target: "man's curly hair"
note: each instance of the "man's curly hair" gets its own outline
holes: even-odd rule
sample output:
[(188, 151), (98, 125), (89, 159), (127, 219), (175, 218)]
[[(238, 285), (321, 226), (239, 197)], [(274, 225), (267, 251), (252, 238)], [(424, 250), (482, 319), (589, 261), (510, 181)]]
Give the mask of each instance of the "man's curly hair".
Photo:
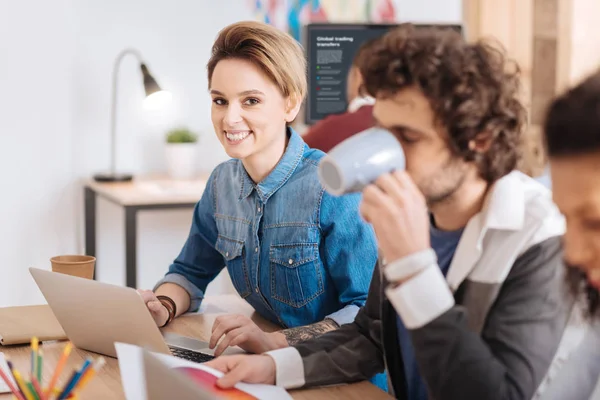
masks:
[[(452, 151), (466, 161), (472, 161), (477, 164), (481, 177), (491, 183), (515, 169), (521, 157), (522, 132), (526, 121), (526, 111), (518, 97), (520, 90), (519, 70), (517, 64), (509, 62), (499, 48), (483, 41), (469, 43), (456, 31), (446, 28), (415, 27), (410, 24), (403, 24), (374, 41), (371, 45), (367, 56), (362, 58), (359, 68), (364, 78), (363, 90), (375, 98), (388, 97), (407, 87), (417, 86), (429, 101), (439, 124), (447, 130)], [(469, 149), (469, 141), (482, 139), (482, 133), (489, 144), (487, 151), (483, 153)]]

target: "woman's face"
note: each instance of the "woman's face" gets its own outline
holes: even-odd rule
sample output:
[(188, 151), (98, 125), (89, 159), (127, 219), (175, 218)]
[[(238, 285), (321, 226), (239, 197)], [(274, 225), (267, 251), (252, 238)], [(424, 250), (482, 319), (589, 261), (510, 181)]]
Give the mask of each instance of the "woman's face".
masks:
[(285, 131), (286, 123), (293, 121), (297, 114), (299, 107), (283, 96), (278, 88), (261, 69), (251, 62), (240, 59), (226, 59), (217, 63), (213, 73), (210, 88), (210, 92), (212, 99), (211, 118), (216, 133), (226, 152), (230, 157), (248, 161), (258, 156), (280, 158), (284, 151), (286, 138)]

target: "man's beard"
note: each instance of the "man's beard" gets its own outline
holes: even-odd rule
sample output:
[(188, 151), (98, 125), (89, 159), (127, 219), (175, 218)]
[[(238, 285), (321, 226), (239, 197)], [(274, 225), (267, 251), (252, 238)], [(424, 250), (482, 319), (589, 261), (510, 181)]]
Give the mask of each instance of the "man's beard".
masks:
[(587, 317), (592, 319), (596, 318), (600, 318), (600, 294), (598, 290), (590, 284), (584, 271), (574, 266), (568, 265), (566, 275), (567, 287), (569, 294), (575, 301), (584, 303), (584, 309)]
[(442, 167), (437, 175), (428, 179), (420, 188), (426, 199), (428, 207), (449, 201), (451, 200), (453, 196), (463, 184), (467, 175), (467, 167), (461, 160), (451, 157)]

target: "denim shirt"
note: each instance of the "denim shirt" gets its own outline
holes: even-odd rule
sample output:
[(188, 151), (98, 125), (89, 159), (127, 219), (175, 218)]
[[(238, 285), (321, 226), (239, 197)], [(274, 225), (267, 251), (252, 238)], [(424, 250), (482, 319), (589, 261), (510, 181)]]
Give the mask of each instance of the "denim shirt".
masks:
[(318, 179), (317, 168), (323, 152), (309, 148), (298, 134), (290, 129), (288, 146), (282, 158), (271, 173), (258, 184), (254, 183), (239, 160), (233, 159), (219, 165), (211, 174), (202, 197), (195, 207), (190, 234), (182, 250), (163, 279), (156, 286), (168, 282), (178, 284), (189, 293), (191, 300), (190, 311), (197, 311), (207, 286), (223, 268), (227, 268), (236, 291), (265, 318), (285, 328), (306, 325), (330, 318), (340, 325), (352, 322), (359, 308), (365, 304), (371, 277), (377, 260), (377, 245), (372, 228), (362, 220), (358, 212), (360, 195), (356, 194), (334, 197), (325, 192)]

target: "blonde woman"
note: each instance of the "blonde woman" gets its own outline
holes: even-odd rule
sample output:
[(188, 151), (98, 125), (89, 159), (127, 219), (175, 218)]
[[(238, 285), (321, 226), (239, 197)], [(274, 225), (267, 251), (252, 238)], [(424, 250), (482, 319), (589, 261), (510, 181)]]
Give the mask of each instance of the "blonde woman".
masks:
[(306, 65), (302, 49), (292, 37), (271, 26), (255, 22), (240, 22), (227, 27), (220, 32), (213, 46), (208, 68), (209, 91), (212, 98), (211, 118), (217, 136), (231, 160), (219, 165), (210, 176), (206, 189), (194, 212), (191, 231), (182, 251), (153, 291), (144, 291), (143, 296), (157, 324), (163, 326), (185, 312), (198, 310), (208, 283), (226, 266), (238, 293), (266, 319), (282, 327), (281, 332), (265, 333), (247, 317), (236, 315), (218, 317), (214, 325), (210, 345), (218, 356), (228, 347), (237, 345), (250, 352), (260, 353), (294, 344), (352, 322), (359, 308), (364, 305), (377, 257), (377, 249), (373, 230), (358, 215), (359, 195), (332, 197), (323, 190), (317, 177), (317, 165), (324, 153), (310, 149), (289, 125), (296, 118), (306, 92)]

